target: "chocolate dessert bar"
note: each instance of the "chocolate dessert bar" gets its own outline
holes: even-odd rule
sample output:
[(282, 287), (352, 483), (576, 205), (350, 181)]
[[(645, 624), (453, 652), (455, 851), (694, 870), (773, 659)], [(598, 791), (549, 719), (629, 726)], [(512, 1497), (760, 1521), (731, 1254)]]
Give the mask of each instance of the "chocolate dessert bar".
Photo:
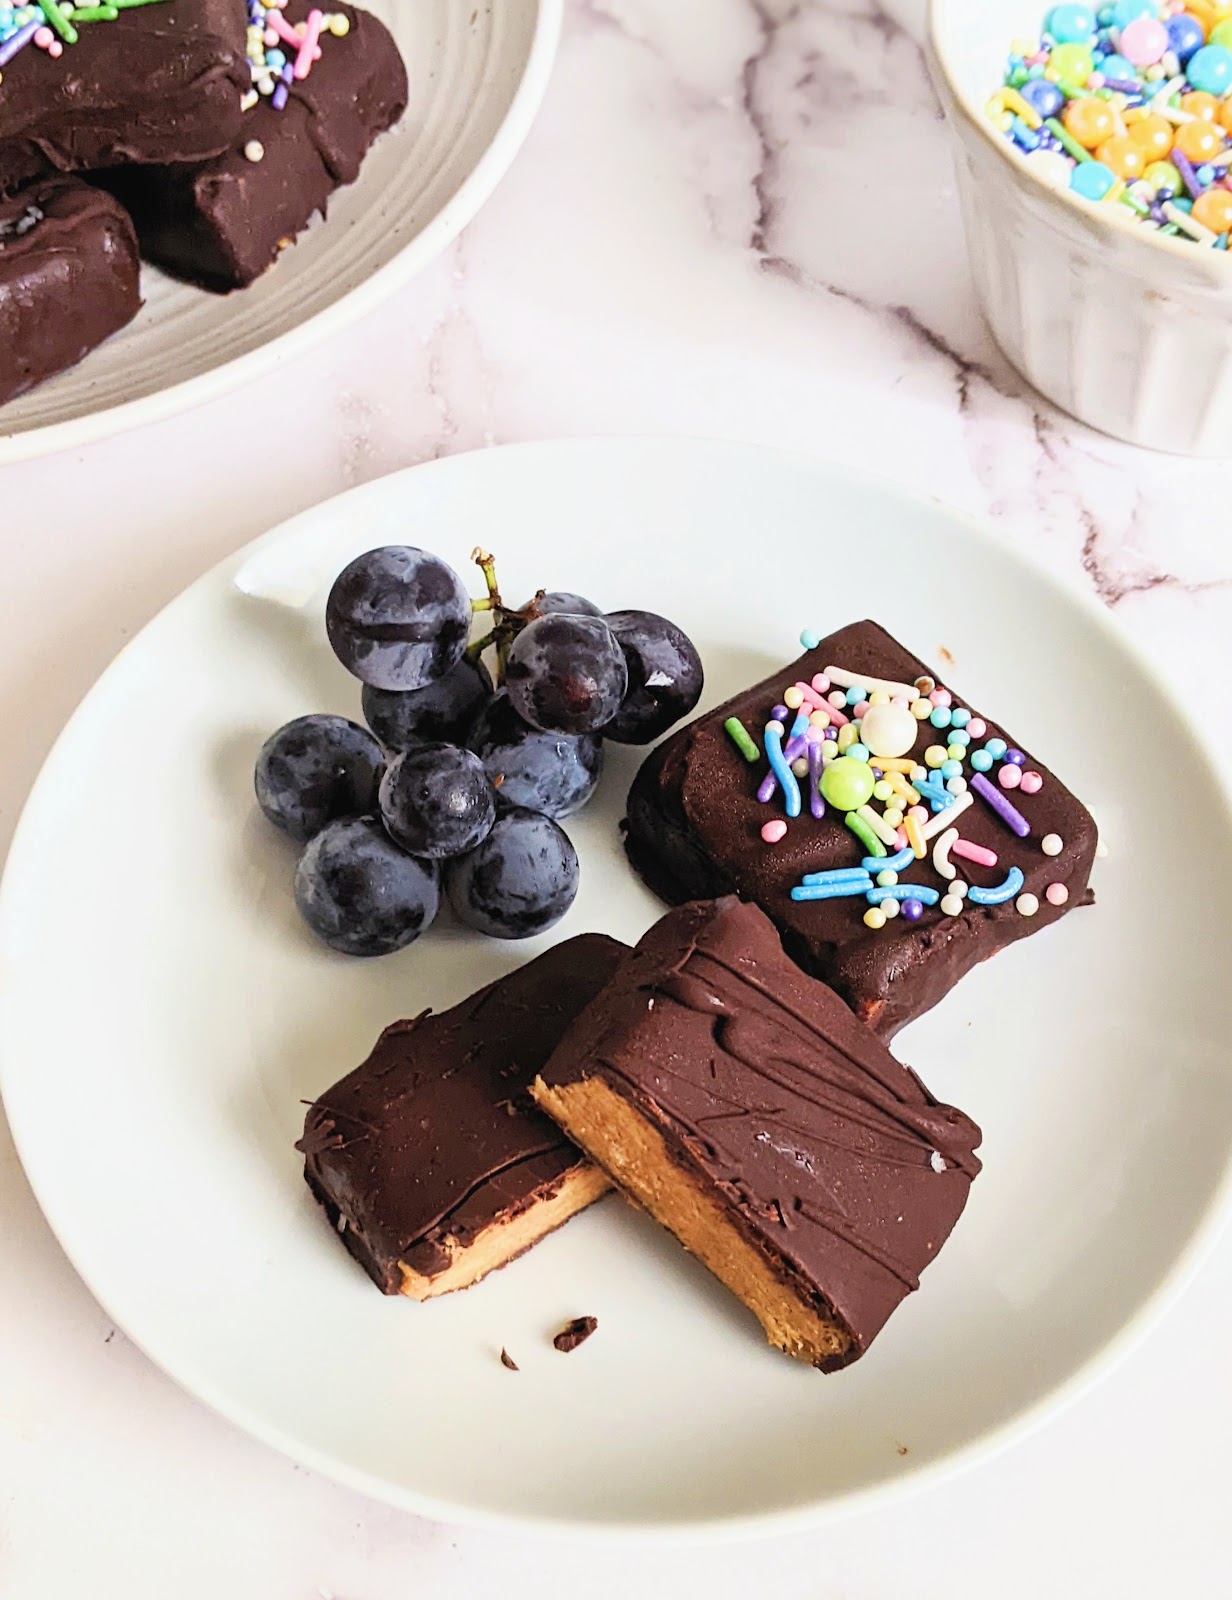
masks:
[(1043, 764), (931, 675), (922, 663), (873, 621), (862, 621), (824, 638), (791, 665), (678, 731), (650, 754), (633, 783), (628, 802), (626, 849), (639, 873), (669, 904), (733, 893), (760, 906), (779, 929), (786, 949), (805, 971), (831, 985), (863, 1020), (887, 1037), (938, 1002), (973, 965), (1084, 903), (1097, 842), (1096, 826), (1085, 808)]
[(57, 177), (37, 182), (15, 196), (0, 201), (0, 405), (74, 364), (135, 316), (141, 305), (137, 243), (129, 218), (113, 198), (71, 178)]
[(775, 1346), (826, 1371), (841, 1368), (861, 1356), (950, 1234), (979, 1170), (980, 1129), (961, 1112), (939, 1103), (829, 989), (804, 975), (785, 955), (773, 926), (760, 910), (731, 898), (685, 906), (663, 917), (566, 1032), (533, 1087), (534, 1098), (581, 1147), (752, 1310)]
[(589, 934), (569, 940), (440, 1015), (424, 1014), (386, 1029), (368, 1060), (319, 1098), (307, 1114), (302, 1140), (306, 1179), (350, 1251), (384, 1292), (423, 1300), (470, 1285), (522, 1252), (607, 1191), (608, 1182), (530, 1101), (528, 1088), (570, 1022), (606, 983), (627, 949), (605, 935)]
[(27, 38), (35, 24), (20, 28), (0, 48), (4, 84), (0, 88), (0, 195), (11, 192), (32, 179), (56, 172), (80, 172), (127, 163), (197, 161), (224, 150), (241, 127), (241, 97), (251, 88), (251, 74), (245, 51), (247, 13), (245, 0), (166, 0), (122, 10), (111, 19), (68, 24), (76, 42), (56, 41), (62, 52), (57, 56)]
[[(400, 119), (407, 105), (407, 74), (393, 37), (379, 20), (349, 5), (330, 5), (329, 11), (346, 33), (323, 32), (307, 77), (281, 82), (247, 111), (225, 150), (206, 163), (124, 169), (108, 176), (107, 183), (134, 216), (144, 256), (174, 275), (219, 293), (246, 286), (264, 272), (318, 211), (324, 214), (333, 189), (354, 182), (371, 143)], [(307, 0), (292, 0), (283, 14), (288, 25), (302, 23), (312, 9)], [(284, 43), (280, 54), (294, 54), (294, 47)]]

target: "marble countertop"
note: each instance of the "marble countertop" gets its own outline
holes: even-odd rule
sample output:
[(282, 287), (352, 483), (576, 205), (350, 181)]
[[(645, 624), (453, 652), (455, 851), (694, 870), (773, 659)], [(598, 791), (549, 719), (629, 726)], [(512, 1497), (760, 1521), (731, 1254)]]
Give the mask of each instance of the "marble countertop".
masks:
[[(447, 255), (375, 316), (229, 401), (79, 452), (4, 469), (4, 581), (0, 588), (0, 851), (47, 747), (99, 671), (156, 609), (219, 557), (301, 508), (395, 467), (499, 442), (569, 434), (677, 432), (772, 442), (852, 461), (989, 518), (994, 532), (1100, 597), (1191, 695), (1215, 738), (1232, 732), (1220, 691), (1232, 628), (1232, 548), (1223, 541), (1232, 467), (1146, 455), (1084, 431), (1025, 390), (994, 350), (973, 306), (943, 126), (922, 69), (922, 0), (570, 0), (561, 58), (540, 122), (494, 201)], [(569, 1548), (430, 1524), (351, 1494), (256, 1445), (179, 1391), (114, 1329), (72, 1272), (41, 1218), (0, 1125), (0, 1592), (14, 1600), (216, 1600), (424, 1600), (564, 1589), (587, 1596), (789, 1594), (839, 1600), (1177, 1593), (1213, 1596), (1226, 1580), (1227, 1438), (1232, 1422), (1225, 1333), (1232, 1307), (1232, 1242), (1226, 1240), (1178, 1304), (1109, 1379), (1006, 1455), (888, 1510), (774, 1543), (694, 1552)]]

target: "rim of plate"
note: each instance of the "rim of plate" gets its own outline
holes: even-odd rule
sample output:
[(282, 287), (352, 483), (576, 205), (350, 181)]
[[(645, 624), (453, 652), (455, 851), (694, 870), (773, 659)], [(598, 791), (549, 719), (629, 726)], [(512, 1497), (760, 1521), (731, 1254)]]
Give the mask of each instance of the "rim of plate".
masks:
[[(400, 1486), (301, 1441), (230, 1398), (214, 1381), (195, 1371), (193, 1361), (143, 1339), (117, 1304), (96, 1283), (69, 1242), (74, 1231), (44, 1194), (36, 1154), (9, 1097), (9, 1007), (0, 975), (0, 1094), (23, 1171), (58, 1244), (91, 1294), (142, 1353), (190, 1394), (245, 1432), (293, 1460), (373, 1499), (440, 1522), (587, 1543), (634, 1541), (648, 1546), (731, 1542), (803, 1531), (880, 1508), (946, 1482), (1027, 1437), (1109, 1375), (1176, 1301), (1211, 1253), (1232, 1213), (1232, 1142), (1201, 1218), (1161, 1279), (1111, 1338), (1055, 1387), (1004, 1422), (897, 1476), (808, 1505), (740, 1516), (700, 1517), (664, 1524), (515, 1515), (435, 1498)], [(0, 924), (9, 916), (9, 864), (20, 852), (27, 825), (60, 747), (103, 689), (120, 659), (134, 649), (149, 627), (200, 589), (234, 577), (258, 551), (295, 538), (302, 527), (389, 492), (390, 482), (420, 475), (463, 472), (474, 457), (572, 453), (655, 449), (731, 455), (791, 463), (910, 508), (926, 502), (949, 516), (959, 541), (985, 549), (991, 543), (1010, 567), (1041, 582), (1062, 605), (1070, 605), (1114, 647), (1128, 654), (1193, 739), (1195, 755), (1222, 796), (1226, 823), (1232, 834), (1232, 760), (1216, 760), (1196, 734), (1189, 713), (1130, 632), (1094, 597), (995, 538), (984, 519), (873, 473), (801, 451), (690, 435), (619, 435), (520, 442), (444, 457), (396, 471), (336, 495), (284, 521), (215, 564), (154, 614), (102, 672), (59, 733), (22, 807), (0, 882)]]
[(456, 192), (396, 256), (329, 305), (255, 349), (147, 395), (71, 419), (7, 434), (0, 415), (0, 466), (76, 448), (179, 415), (243, 387), (274, 369), (284, 360), (301, 355), (374, 310), (447, 248), (485, 205), (508, 170), (529, 133), (549, 85), (563, 26), (564, 0), (535, 0), (537, 17), (525, 69), (494, 138)]

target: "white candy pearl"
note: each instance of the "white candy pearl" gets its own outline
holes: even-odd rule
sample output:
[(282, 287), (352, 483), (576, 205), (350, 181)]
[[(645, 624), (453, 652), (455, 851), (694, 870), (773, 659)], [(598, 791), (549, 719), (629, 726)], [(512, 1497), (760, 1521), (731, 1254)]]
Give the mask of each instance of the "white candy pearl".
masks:
[(1063, 841), (1057, 833), (1049, 833), (1042, 838), (1041, 849), (1046, 856), (1054, 857), (1060, 854), (1063, 848)]
[(965, 904), (961, 898), (948, 894), (940, 900), (940, 910), (948, 916), (956, 916), (962, 913)]
[(918, 732), (917, 721), (907, 709), (891, 704), (871, 704), (861, 720), (861, 740), (874, 757), (897, 758), (904, 756), (913, 748)]
[(1034, 916), (1039, 911), (1039, 900), (1033, 893), (1025, 893), (1020, 895), (1016, 901), (1016, 908), (1019, 913), (1026, 917)]

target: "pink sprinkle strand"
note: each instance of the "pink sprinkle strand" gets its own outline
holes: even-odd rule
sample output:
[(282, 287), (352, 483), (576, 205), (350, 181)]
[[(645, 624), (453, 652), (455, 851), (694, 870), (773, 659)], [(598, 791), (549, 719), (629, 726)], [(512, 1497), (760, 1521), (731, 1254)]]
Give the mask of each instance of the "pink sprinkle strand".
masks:
[(305, 79), (309, 75), (313, 62), (320, 57), (319, 40), (324, 20), (324, 14), (317, 8), (310, 11), (306, 20), (302, 44), (294, 64), (294, 75), (297, 80)]
[(787, 823), (781, 819), (774, 819), (764, 824), (760, 830), (762, 839), (768, 844), (774, 844), (780, 842), (787, 834)]
[(971, 842), (960, 837), (951, 845), (950, 854), (959, 856), (980, 865), (991, 867), (997, 865), (998, 859), (997, 853), (987, 848)]
[(794, 686), (800, 693), (803, 701), (807, 703), (812, 709), (820, 709), (826, 706), (821, 694), (811, 685), (799, 680)]

